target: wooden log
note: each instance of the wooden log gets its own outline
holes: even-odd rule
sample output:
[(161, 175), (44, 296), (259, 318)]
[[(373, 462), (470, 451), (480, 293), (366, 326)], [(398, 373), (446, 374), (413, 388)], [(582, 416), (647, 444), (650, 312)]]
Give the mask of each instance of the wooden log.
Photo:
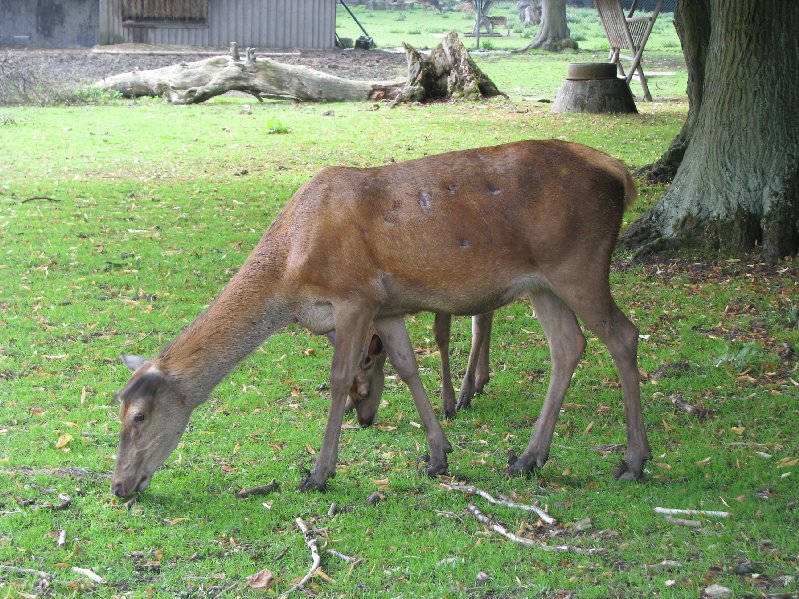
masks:
[(373, 101), (390, 100), (397, 102), (429, 101), (459, 97), (474, 99), (502, 94), (474, 63), (454, 30), (431, 53), (430, 57), (423, 57), (411, 47), (406, 45), (409, 74), (406, 79), (387, 81), (368, 81), (344, 79), (300, 65), (290, 65), (263, 58), (256, 58), (253, 50), (248, 47), (245, 60), (239, 59), (237, 47), (231, 45), (231, 56), (218, 56), (189, 63), (182, 63), (154, 70), (136, 71), (108, 77), (94, 84), (98, 88), (121, 93), (125, 97), (162, 96), (173, 105), (199, 103), (230, 91), (245, 92), (260, 99), (286, 99), (305, 102)]
[(405, 80), (385, 81), (371, 81), (349, 80), (331, 75), (300, 65), (290, 65), (263, 58), (245, 61), (237, 60), (230, 56), (218, 56), (194, 62), (178, 64), (158, 69), (132, 72), (111, 76), (94, 84), (101, 89), (120, 92), (124, 97), (163, 96), (172, 104), (186, 104), (199, 103), (230, 91), (237, 91), (250, 94), (260, 99), (287, 99), (306, 102), (370, 101), (393, 98), (405, 87)]

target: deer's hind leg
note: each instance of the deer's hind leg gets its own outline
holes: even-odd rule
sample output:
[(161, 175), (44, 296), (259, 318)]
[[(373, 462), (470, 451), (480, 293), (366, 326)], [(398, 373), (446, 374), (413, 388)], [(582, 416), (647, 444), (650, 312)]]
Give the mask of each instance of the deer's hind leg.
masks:
[(551, 375), (547, 394), (538, 419), (529, 445), (519, 457), (508, 464), (507, 471), (509, 475), (527, 472), (543, 466), (547, 460), (557, 418), (573, 373), (585, 347), (585, 338), (570, 307), (550, 290), (534, 292), (530, 297), (548, 341), (551, 359)]
[(571, 304), (577, 314), (589, 329), (593, 331), (607, 347), (613, 359), (619, 373), (625, 409), (627, 440), (627, 447), (625, 457), (615, 473), (616, 478), (623, 480), (633, 480), (642, 478), (644, 463), (652, 457), (645, 429), (640, 399), (640, 379), (637, 362), (638, 329), (620, 310), (611, 296), (609, 286), (605, 285), (605, 292), (589, 301), (573, 300)]
[(489, 359), (490, 342), (493, 320), (493, 312), (472, 316), (472, 343), (466, 371), (462, 381), (457, 406), (457, 410), (469, 408), (474, 395), (482, 393), (485, 385), (490, 380)]
[(447, 419), (451, 419), (455, 417), (456, 411), (454, 391), (451, 375), (451, 370), (449, 358), (449, 350), (451, 331), (451, 315), (439, 313), (435, 313), (433, 329), (435, 338), (439, 351), (441, 362), (441, 392), (443, 404), (444, 414)]

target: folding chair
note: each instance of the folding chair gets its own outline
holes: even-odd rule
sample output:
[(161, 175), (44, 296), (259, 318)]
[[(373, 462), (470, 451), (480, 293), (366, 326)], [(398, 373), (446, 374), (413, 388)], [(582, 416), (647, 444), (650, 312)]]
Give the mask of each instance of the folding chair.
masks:
[[(628, 85), (637, 70), (644, 93), (644, 101), (651, 101), (652, 99), (641, 63), (644, 48), (664, 1), (658, 0), (651, 15), (637, 17), (633, 16), (638, 4), (638, 0), (634, 0), (630, 10), (625, 17), (620, 0), (595, 0), (595, 5), (598, 11), (611, 47), (609, 62), (616, 64), (620, 75), (626, 78)], [(629, 69), (626, 75), (622, 63), (622, 59), (630, 61)], [(631, 52), (630, 56), (622, 55), (622, 51)]]

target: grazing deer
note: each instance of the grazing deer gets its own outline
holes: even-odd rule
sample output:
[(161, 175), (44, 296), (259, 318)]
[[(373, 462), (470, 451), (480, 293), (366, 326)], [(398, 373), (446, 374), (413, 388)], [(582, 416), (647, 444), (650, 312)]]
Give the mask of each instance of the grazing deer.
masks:
[(506, 28), (506, 36), (510, 36), (510, 31), (508, 22), (508, 18), (505, 16), (488, 16), (486, 18), (489, 25), (488, 29), (490, 34), (494, 32), (494, 28), (497, 27), (502, 26)]
[[(439, 313), (435, 314), (433, 329), (441, 360), (441, 391), (444, 413), (447, 419), (454, 418), (458, 410), (468, 408), (474, 395), (481, 393), (490, 378), (489, 365), (489, 348), (493, 317), (493, 312), (472, 317), (472, 344), (465, 374), (461, 384), (460, 392), (456, 403), (449, 362), (449, 344), (451, 332), (451, 315)], [(346, 403), (345, 412), (355, 409), (359, 423), (363, 426), (369, 426), (374, 422), (382, 394), (385, 376), (383, 369), (386, 357), (385, 349), (376, 331), (371, 331), (368, 345), (364, 348), (357, 372)], [(328, 338), (334, 343), (335, 334), (331, 333)]]
[(193, 410), (208, 399), (214, 387), (269, 336), (294, 321), (317, 335), (337, 331), (330, 373), (331, 408), (316, 465), (302, 482), (301, 490), (322, 489), (335, 472), (342, 418), (370, 326), (373, 322), (394, 368), (410, 390), (424, 427), (430, 456), (425, 470), (432, 477), (445, 472), (451, 447), (423, 389), (403, 316), (422, 310), (445, 314), (485, 314), (525, 295), (529, 296), (548, 339), (552, 362), (551, 382), (531, 440), (524, 452), (508, 465), (508, 474), (527, 472), (546, 463), (559, 409), (586, 342), (574, 314), (607, 345), (619, 372), (627, 422), (627, 450), (617, 476), (622, 479), (638, 479), (650, 452), (642, 418), (637, 360), (637, 329), (618, 308), (609, 291), (609, 265), (626, 205), (635, 199), (635, 186), (625, 166), (607, 155), (581, 145), (558, 141), (524, 141), (504, 145), (449, 153), (373, 168), (327, 167), (299, 189), (270, 226), (238, 272), (204, 312), (151, 361), (134, 355), (121, 358), (134, 373), (119, 394), (121, 427), (119, 447), (111, 490), (120, 498), (148, 488), (153, 474), (179, 443)]

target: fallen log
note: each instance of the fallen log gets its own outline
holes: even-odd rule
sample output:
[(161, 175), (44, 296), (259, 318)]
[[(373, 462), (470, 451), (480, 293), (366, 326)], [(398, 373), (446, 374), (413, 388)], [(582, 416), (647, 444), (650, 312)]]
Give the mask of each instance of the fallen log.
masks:
[(318, 71), (305, 66), (284, 64), (265, 58), (256, 58), (253, 48), (248, 48), (244, 60), (240, 57), (237, 47), (232, 44), (230, 56), (219, 56), (188, 63), (184, 62), (159, 69), (135, 71), (108, 77), (97, 82), (95, 88), (119, 92), (125, 97), (161, 96), (174, 105), (199, 103), (231, 91), (247, 93), (259, 99), (285, 99), (302, 102), (326, 102), (391, 100), (397, 102), (440, 100), (453, 97), (480, 98), (502, 94), (476, 66), (453, 30), (428, 57), (423, 57), (407, 44), (408, 78), (389, 81), (367, 81), (346, 79)]

